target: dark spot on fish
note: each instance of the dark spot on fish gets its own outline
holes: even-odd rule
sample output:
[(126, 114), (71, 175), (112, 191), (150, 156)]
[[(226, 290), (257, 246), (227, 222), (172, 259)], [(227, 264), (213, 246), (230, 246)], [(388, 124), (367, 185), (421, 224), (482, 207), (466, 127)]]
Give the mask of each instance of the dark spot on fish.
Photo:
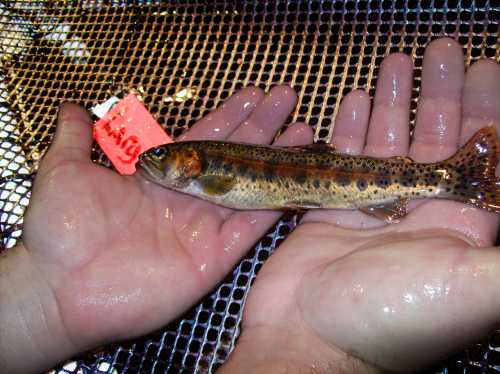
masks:
[(317, 179), (316, 178), (313, 182), (313, 186), (316, 188), (320, 188), (321, 184), (319, 180)]
[(403, 176), (400, 180), (400, 182), (403, 186), (408, 187), (415, 186), (415, 181), (414, 177), (407, 175), (403, 175)]
[(246, 173), (248, 169), (248, 166), (245, 164), (240, 164), (238, 168), (238, 173), (241, 175), (247, 174)]
[(346, 175), (341, 174), (336, 176), (335, 181), (338, 185), (342, 186), (346, 186), (350, 184), (351, 182), (350, 177)]
[(367, 183), (366, 180), (362, 179), (361, 179), (357, 181), (357, 187), (360, 191), (364, 191), (367, 187)]
[(295, 181), (300, 184), (304, 184), (305, 183), (307, 179), (307, 175), (306, 174), (301, 172), (302, 173), (298, 173), (295, 175), (294, 176)]
[(266, 167), (265, 166), (263, 173), (264, 173), (264, 177), (267, 181), (272, 182), (275, 176), (274, 170), (272, 168)]
[(233, 170), (233, 169), (232, 165), (228, 163), (224, 163), (223, 168), (224, 173), (227, 174), (231, 173)]
[(377, 186), (383, 188), (387, 188), (390, 184), (390, 178), (384, 176), (380, 176), (378, 177), (377, 177), (375, 182)]
[(213, 159), (211, 163), (212, 163), (212, 167), (216, 169), (220, 168), (221, 167), (222, 167), (223, 160), (221, 158), (217, 158), (217, 157)]
[(206, 156), (204, 152), (200, 151), (198, 151), (198, 156), (200, 164), (200, 171), (203, 172), (207, 170), (208, 166), (208, 164)]
[(255, 172), (254, 171), (250, 171), (249, 174), (249, 176), (252, 182), (256, 182), (257, 178), (257, 176)]
[(426, 183), (430, 185), (437, 185), (440, 179), (440, 178), (436, 173), (432, 172), (433, 173), (427, 173), (426, 176)]

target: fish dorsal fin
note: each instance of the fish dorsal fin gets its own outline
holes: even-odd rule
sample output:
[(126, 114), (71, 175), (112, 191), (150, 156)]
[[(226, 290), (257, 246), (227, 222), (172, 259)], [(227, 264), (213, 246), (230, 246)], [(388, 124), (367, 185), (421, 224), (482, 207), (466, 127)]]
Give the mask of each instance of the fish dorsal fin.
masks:
[(394, 159), (399, 160), (405, 163), (414, 163), (414, 162), (410, 157), (404, 156), (395, 156)]
[(236, 182), (234, 178), (230, 176), (223, 176), (212, 175), (199, 177), (198, 176), (197, 180), (200, 186), (207, 195), (215, 196), (222, 195), (227, 193), (232, 189)]
[(332, 144), (324, 143), (312, 143), (314, 144), (310, 144), (301, 146), (292, 147), (298, 150), (302, 150), (312, 152), (330, 152), (334, 153), (336, 152), (335, 148)]
[(396, 223), (408, 213), (407, 209), (408, 199), (401, 198), (393, 202), (385, 204), (369, 206), (364, 208), (359, 209), (364, 213), (385, 221), (389, 223)]

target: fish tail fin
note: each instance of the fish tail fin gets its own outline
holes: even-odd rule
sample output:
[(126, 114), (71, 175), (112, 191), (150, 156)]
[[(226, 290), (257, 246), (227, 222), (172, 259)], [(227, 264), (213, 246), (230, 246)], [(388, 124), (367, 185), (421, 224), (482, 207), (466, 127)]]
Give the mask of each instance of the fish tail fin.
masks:
[(499, 146), (495, 127), (490, 126), (481, 129), (453, 156), (444, 162), (453, 168), (457, 173), (458, 181), (454, 181), (450, 189), (455, 199), (493, 212), (500, 213), (500, 180), (496, 178), (495, 171), (497, 163), (497, 155), (499, 151)]

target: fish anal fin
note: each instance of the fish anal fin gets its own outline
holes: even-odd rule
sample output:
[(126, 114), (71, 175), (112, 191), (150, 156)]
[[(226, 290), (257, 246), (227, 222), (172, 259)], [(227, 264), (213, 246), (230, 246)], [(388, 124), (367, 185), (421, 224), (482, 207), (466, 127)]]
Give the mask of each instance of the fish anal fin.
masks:
[(360, 209), (364, 213), (385, 221), (389, 223), (397, 223), (402, 218), (407, 215), (408, 211), (407, 209), (408, 199), (398, 199), (396, 201), (384, 204), (365, 207)]
[(220, 176), (214, 175), (212, 176), (204, 176), (197, 178), (197, 180), (200, 186), (207, 195), (217, 196), (226, 194), (233, 188), (236, 182), (234, 178), (229, 176)]
[(286, 208), (296, 210), (312, 209), (316, 209), (321, 208), (321, 204), (313, 202), (297, 200), (293, 200), (286, 203)]

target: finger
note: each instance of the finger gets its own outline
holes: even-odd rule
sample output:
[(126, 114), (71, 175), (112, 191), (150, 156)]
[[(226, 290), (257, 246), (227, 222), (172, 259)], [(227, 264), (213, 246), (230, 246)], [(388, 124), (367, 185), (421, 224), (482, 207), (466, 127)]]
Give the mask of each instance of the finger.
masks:
[[(407, 56), (400, 54), (393, 54), (386, 58), (382, 64), (379, 77), (372, 116), (369, 126), (368, 137), (364, 151), (368, 156), (385, 157), (406, 153), (408, 145), (409, 131), (408, 125), (409, 119), (409, 109), (411, 94), (412, 63)], [(347, 148), (351, 147), (351, 154), (359, 154), (363, 148), (367, 124), (370, 105), (368, 96), (363, 95), (358, 91), (354, 91), (351, 97), (347, 96), (345, 102), (339, 111), (339, 117), (334, 129), (334, 144), (339, 152), (345, 152)], [(301, 223), (314, 222), (327, 222), (344, 228), (361, 229), (374, 228), (386, 225), (383, 221), (367, 215), (360, 211), (344, 210), (311, 210), (303, 218)], [(357, 111), (359, 122), (359, 127), (349, 126), (349, 122), (353, 125), (352, 111)], [(337, 146), (336, 139), (339, 134), (341, 135)]]
[(364, 151), (365, 155), (380, 157), (388, 157), (398, 155), (404, 155), (407, 153), (409, 141), (409, 114), (412, 84), (412, 76), (413, 66), (409, 57), (403, 54), (397, 53), (386, 57), (381, 65), (379, 78), (377, 84), (373, 109), (368, 132), (366, 145)]
[(218, 140), (227, 138), (250, 114), (264, 97), (264, 93), (261, 89), (254, 87), (248, 87), (242, 89), (235, 94), (223, 104), (215, 111), (209, 114), (196, 123), (188, 132), (180, 137), (180, 141), (195, 140)]
[(463, 119), (460, 140), (462, 145), (477, 131), (481, 128), (490, 125), (496, 126), (498, 132), (500, 128), (500, 65), (492, 60), (480, 60), (471, 66), (466, 75), (462, 103), (463, 101), (462, 113)]
[(370, 100), (369, 95), (364, 91), (360, 90), (356, 90), (349, 93), (343, 100), (340, 106), (338, 114), (335, 121), (332, 138), (332, 143), (337, 151), (341, 153), (356, 155), (361, 154), (365, 144), (365, 139), (369, 121), (370, 111)]
[[(368, 126), (370, 110), (370, 99), (368, 94), (361, 90), (355, 90), (350, 93), (343, 99), (337, 116), (335, 122), (335, 126), (333, 130), (332, 142), (337, 152), (355, 155), (361, 154), (365, 144), (366, 133)], [(384, 222), (375, 218), (368, 216), (360, 211), (336, 209), (337, 210), (311, 210), (306, 213), (300, 223), (315, 222), (327, 222), (345, 228), (351, 228), (355, 229), (364, 228), (371, 228), (383, 226)]]
[(292, 125), (282, 134), (281, 134), (273, 144), (277, 146), (296, 146), (307, 145), (313, 143), (313, 132), (310, 126), (301, 122), (299, 122)]
[(296, 94), (294, 90), (287, 86), (276, 86), (270, 90), (263, 100), (259, 103), (249, 117), (233, 132), (229, 138), (230, 141), (251, 143), (258, 144), (263, 144), (270, 143), (273, 139), (277, 131), (281, 128), (295, 106), (296, 102)]
[[(224, 238), (223, 248), (228, 252), (233, 253), (235, 260), (241, 257), (241, 250), (249, 247), (268, 230), (271, 225), (278, 220), (282, 213), (274, 211), (242, 211), (238, 212), (234, 212), (223, 224), (221, 228), (221, 238)], [(275, 144), (281, 146), (289, 146), (310, 144), (313, 139), (313, 134), (312, 130), (308, 125), (301, 123), (296, 123), (288, 128), (276, 141)], [(238, 237), (238, 241), (233, 240)]]
[(456, 152), (459, 137), (461, 116), (461, 97), (464, 80), (464, 58), (461, 47), (458, 43), (448, 38), (433, 41), (426, 50), (423, 63), (421, 96), (418, 109), (416, 126), (412, 145), (410, 151), (410, 157), (419, 162), (433, 162), (447, 158)]
[[(500, 102), (500, 67), (494, 61), (482, 60), (471, 66), (465, 76), (465, 82), (461, 93), (462, 128), (454, 124), (454, 146), (446, 153), (439, 155), (434, 159), (441, 159), (452, 154), (456, 149), (459, 143), (464, 144), (472, 134), (484, 126), (493, 125), (499, 128), (500, 124), (500, 108), (497, 103)], [(433, 201), (418, 207), (405, 221), (413, 229), (423, 230), (440, 228), (460, 232), (474, 239), (477, 245), (490, 245), (496, 240), (499, 216), (470, 206), (465, 206), (457, 202), (441, 201)], [(425, 157), (423, 153), (431, 151), (424, 148), (421, 155), (416, 159), (427, 161), (433, 161), (432, 154)], [(434, 212), (448, 212), (445, 219), (439, 214)], [(455, 97), (456, 99), (459, 87), (455, 87)], [(459, 54), (455, 51), (456, 59), (461, 58)], [(457, 84), (452, 80), (447, 85)], [(455, 104), (458, 110), (460, 110), (459, 104)], [(456, 207), (451, 207), (452, 203)], [(451, 213), (454, 209), (456, 213)]]
[(85, 109), (78, 105), (73, 103), (64, 103), (60, 106), (57, 119), (57, 123), (55, 136), (45, 161), (56, 162), (63, 160), (80, 161), (84, 161), (91, 162), (90, 156), (92, 144), (92, 133), (91, 118)]

